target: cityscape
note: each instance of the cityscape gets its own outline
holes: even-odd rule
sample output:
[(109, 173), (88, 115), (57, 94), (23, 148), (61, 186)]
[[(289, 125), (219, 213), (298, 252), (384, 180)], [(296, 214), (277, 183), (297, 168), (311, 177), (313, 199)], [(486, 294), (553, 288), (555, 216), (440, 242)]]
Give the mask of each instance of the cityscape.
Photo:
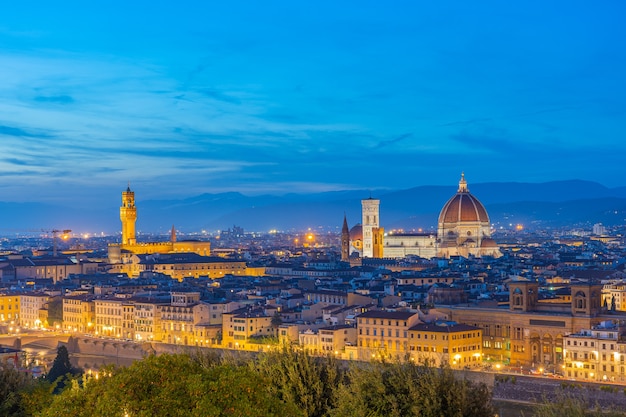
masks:
[(385, 231), (384, 202), (369, 196), (360, 201), (362, 217), (350, 225), (344, 214), (341, 232), (249, 232), (235, 225), (215, 235), (180, 238), (174, 226), (168, 235), (138, 236), (135, 228), (142, 215), (130, 185), (121, 192), (119, 215), (121, 232), (113, 236), (78, 236), (69, 229), (42, 231), (39, 236), (6, 237), (2, 239), (0, 314), (4, 362), (41, 376), (49, 370), (59, 344), (67, 347), (75, 364), (91, 374), (107, 364), (128, 365), (152, 353), (173, 353), (195, 348), (258, 353), (290, 348), (347, 361), (406, 361), (490, 375), (518, 375), (550, 380), (626, 385), (626, 294), (624, 226), (609, 229), (599, 223), (586, 230), (579, 228), (551, 234), (541, 230), (527, 230), (519, 224), (505, 231), (493, 229), (487, 211), (461, 173), (457, 192), (442, 204), (436, 233)]
[(4, 4), (0, 18), (0, 391), (0, 415), (13, 417), (84, 416), (401, 417), (409, 415), (488, 417), (623, 416), (626, 409), (626, 183), (624, 179), (626, 86), (625, 5), (621, 2), (433, 2), (270, 2), (119, 2), (34, 1)]

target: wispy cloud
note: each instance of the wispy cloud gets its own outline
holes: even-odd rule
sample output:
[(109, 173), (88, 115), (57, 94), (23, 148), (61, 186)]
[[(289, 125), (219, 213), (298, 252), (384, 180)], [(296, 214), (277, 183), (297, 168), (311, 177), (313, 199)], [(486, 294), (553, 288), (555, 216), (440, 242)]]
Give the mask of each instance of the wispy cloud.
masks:
[(386, 147), (403, 141), (413, 136), (413, 133), (407, 133), (402, 135), (401, 135), (393, 139), (382, 141), (378, 143), (377, 147), (380, 148)]
[(34, 97), (34, 100), (38, 102), (46, 103), (50, 103), (69, 104), (74, 102), (75, 101), (71, 96), (67, 95), (58, 95), (54, 96), (38, 96)]

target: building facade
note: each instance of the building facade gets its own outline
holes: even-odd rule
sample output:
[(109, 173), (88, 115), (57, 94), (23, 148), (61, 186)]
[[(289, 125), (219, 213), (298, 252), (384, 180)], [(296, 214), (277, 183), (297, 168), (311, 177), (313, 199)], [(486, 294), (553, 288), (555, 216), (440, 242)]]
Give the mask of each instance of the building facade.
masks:
[(110, 244), (108, 247), (108, 254), (109, 262), (115, 265), (111, 273), (132, 273), (125, 265), (131, 264), (130, 257), (137, 254), (174, 253), (195, 253), (202, 256), (210, 256), (210, 242), (200, 241), (178, 241), (176, 237), (175, 229), (172, 228), (170, 241), (164, 242), (147, 242), (143, 243), (137, 242), (136, 231), (137, 209), (135, 203), (135, 194), (129, 187), (122, 194), (122, 204), (120, 208), (120, 217), (122, 228), (122, 242), (119, 244)]
[(371, 197), (361, 201), (362, 205), (362, 237), (363, 235), (362, 258), (379, 258), (383, 256), (383, 252), (382, 250), (384, 229), (380, 227), (380, 200), (371, 198)]
[(482, 330), (478, 327), (453, 322), (441, 321), (432, 323), (419, 323), (409, 329), (409, 341), (410, 359), (418, 363), (427, 363), (432, 366), (438, 366), (447, 365), (453, 368), (474, 368), (482, 365)]
[(409, 353), (409, 329), (419, 322), (419, 317), (417, 312), (413, 312), (377, 311), (368, 311), (357, 316), (359, 359), (365, 360), (389, 358), (404, 360)]
[(584, 329), (579, 332), (568, 335), (563, 338), (564, 348), (564, 360), (563, 366), (564, 377), (603, 382), (615, 382), (622, 383), (626, 382), (626, 343), (622, 338), (623, 329), (618, 322), (605, 321), (590, 329)]

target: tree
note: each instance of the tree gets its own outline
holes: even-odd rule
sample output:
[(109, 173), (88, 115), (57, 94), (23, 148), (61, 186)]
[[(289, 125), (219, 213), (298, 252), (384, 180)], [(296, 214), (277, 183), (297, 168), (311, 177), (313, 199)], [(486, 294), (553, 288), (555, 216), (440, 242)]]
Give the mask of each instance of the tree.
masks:
[(57, 348), (57, 355), (55, 358), (52, 366), (46, 377), (46, 378), (50, 383), (55, 384), (55, 394), (61, 391), (65, 385), (64, 378), (69, 374), (73, 374), (74, 370), (70, 362), (69, 353), (67, 349), (63, 344)]
[(320, 417), (328, 415), (328, 411), (333, 407), (334, 393), (339, 384), (341, 376), (338, 366), (333, 357), (320, 358), (311, 356), (304, 352), (297, 352), (292, 349), (285, 348), (281, 351), (272, 352), (261, 355), (253, 365), (261, 375), (266, 376), (272, 383), (272, 389), (280, 399), (288, 403), (292, 403), (299, 407), (306, 417)]
[(54, 399), (50, 406), (39, 417), (66, 415), (78, 417), (130, 416), (189, 417), (211, 416), (272, 417), (302, 415), (296, 407), (280, 400), (270, 392), (271, 383), (247, 366), (231, 366), (212, 361), (200, 361), (186, 354), (172, 355), (165, 354), (158, 356), (151, 356), (136, 362), (127, 368), (108, 368), (101, 371), (98, 379), (83, 377), (82, 384), (76, 380)]
[(22, 393), (34, 386), (36, 382), (29, 374), (19, 371), (12, 367), (0, 368), (0, 415), (5, 416), (26, 416), (22, 402)]
[(537, 406), (534, 411), (533, 415), (537, 417), (560, 417), (564, 416), (571, 417), (613, 417), (624, 416), (623, 411), (611, 406), (606, 406), (602, 407), (599, 405), (592, 407), (583, 399), (573, 393), (563, 392), (558, 392), (556, 397), (549, 400), (545, 398), (541, 404)]
[(368, 365), (361, 364), (353, 365), (348, 372), (346, 380), (337, 391), (336, 408), (329, 414), (334, 417), (347, 417), (358, 415), (373, 417), (399, 417), (409, 415), (417, 415), (427, 417), (465, 416), (470, 417), (492, 417), (495, 413), (491, 400), (491, 394), (484, 384), (474, 384), (468, 381), (456, 378), (452, 370), (448, 368), (437, 368), (409, 363), (372, 363)]

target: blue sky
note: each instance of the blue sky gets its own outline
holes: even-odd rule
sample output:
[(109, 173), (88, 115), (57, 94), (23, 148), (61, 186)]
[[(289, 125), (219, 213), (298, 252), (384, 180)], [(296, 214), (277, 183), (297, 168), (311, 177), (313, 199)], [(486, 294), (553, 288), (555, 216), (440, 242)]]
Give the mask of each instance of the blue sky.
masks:
[(3, 4), (0, 20), (0, 187), (1, 201), (57, 201), (80, 198), (89, 203), (118, 198), (127, 181), (144, 198), (180, 198), (208, 192), (238, 191), (248, 194), (326, 191), (348, 189), (396, 189), (424, 185), (454, 185), (464, 170), (469, 183), (511, 181), (536, 182), (566, 179), (589, 179), (611, 187), (626, 185), (623, 169), (626, 159), (626, 27), (623, 23), (626, 7), (622, 1), (429, 2), (409, 1), (269, 1), (265, 2), (213, 1), (146, 2), (22, 1)]

